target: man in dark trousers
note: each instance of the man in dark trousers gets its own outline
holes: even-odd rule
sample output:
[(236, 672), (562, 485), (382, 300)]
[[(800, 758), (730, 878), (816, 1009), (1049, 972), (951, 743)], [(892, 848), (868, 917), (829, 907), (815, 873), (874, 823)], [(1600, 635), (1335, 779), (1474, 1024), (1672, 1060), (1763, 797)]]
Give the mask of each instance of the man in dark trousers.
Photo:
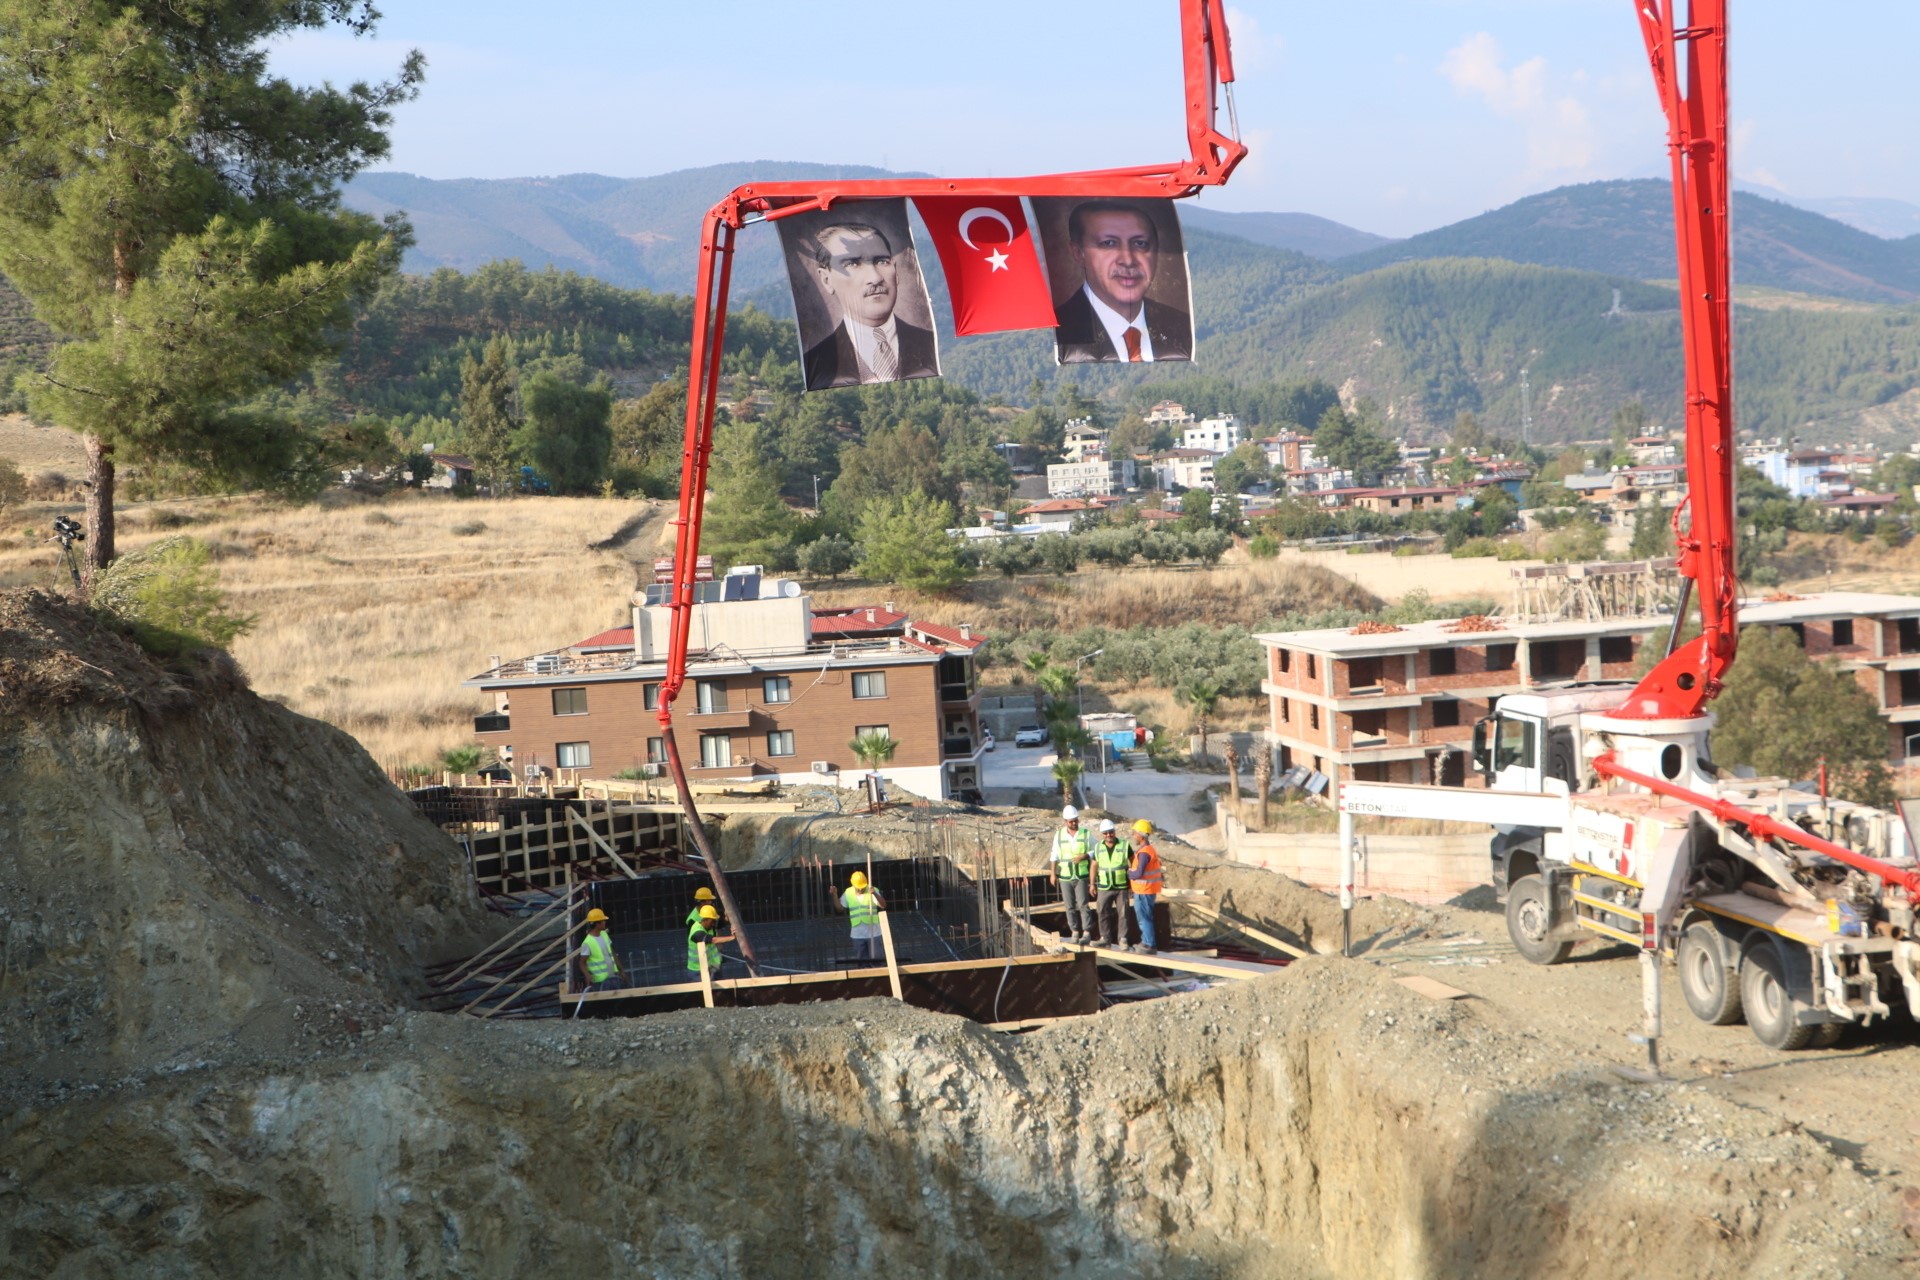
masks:
[(844, 222), (821, 228), (812, 238), (811, 250), (820, 282), (837, 302), (842, 318), (831, 334), (807, 350), (804, 361), (805, 385), (810, 390), (938, 375), (937, 350), (932, 332), (909, 324), (894, 315), (898, 300), (898, 274), (891, 245), (880, 230), (864, 223)]
[(1099, 946), (1123, 950), (1127, 945), (1127, 918), (1130, 900), (1129, 875), (1133, 859), (1133, 848), (1119, 834), (1112, 820), (1102, 820), (1099, 825), (1099, 840), (1094, 852), (1094, 875), (1097, 894), (1095, 909)]
[(1056, 304), (1058, 357), (1061, 363), (1190, 360), (1193, 346), (1191, 317), (1185, 311), (1147, 298), (1157, 269), (1158, 235), (1154, 220), (1147, 212), (1123, 200), (1092, 200), (1074, 207), (1068, 218), (1070, 245), (1084, 280), (1082, 289)]

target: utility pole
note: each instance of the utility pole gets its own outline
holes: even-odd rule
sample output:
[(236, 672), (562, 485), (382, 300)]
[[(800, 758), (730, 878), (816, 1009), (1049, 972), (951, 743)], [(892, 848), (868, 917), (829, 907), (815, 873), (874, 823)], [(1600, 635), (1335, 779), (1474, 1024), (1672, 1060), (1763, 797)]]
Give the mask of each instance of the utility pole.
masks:
[(1521, 422), (1523, 446), (1531, 447), (1532, 420), (1529, 369), (1524, 367), (1520, 376), (1520, 385), (1522, 404), (1522, 418)]
[(813, 509), (817, 515), (820, 503), (819, 484), (819, 476), (816, 474), (812, 476), (813, 492)]

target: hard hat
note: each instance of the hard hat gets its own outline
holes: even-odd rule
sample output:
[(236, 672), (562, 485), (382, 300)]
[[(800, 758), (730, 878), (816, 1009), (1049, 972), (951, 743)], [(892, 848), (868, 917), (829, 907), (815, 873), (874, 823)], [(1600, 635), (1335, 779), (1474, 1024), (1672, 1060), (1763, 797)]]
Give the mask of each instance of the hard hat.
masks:
[(591, 923), (604, 922), (608, 920), (607, 914), (602, 910), (598, 908), (592, 908), (586, 915), (585, 919), (587, 923)]
[(1136, 821), (1133, 825), (1133, 830), (1138, 833), (1145, 834), (1151, 834), (1154, 828), (1152, 823), (1148, 820), (1143, 818)]
[(698, 916), (701, 921), (718, 920), (718, 911), (713, 906), (703, 906), (699, 909)]
[(860, 871), (854, 871), (850, 878), (850, 886), (855, 889), (862, 889), (868, 887), (868, 880), (865, 874)]
[(1072, 821), (1078, 819), (1079, 815), (1079, 810), (1074, 806), (1068, 805), (1063, 808), (1061, 815), (1063, 820)]
[(1116, 829), (1115, 825), (1111, 820), (1103, 819), (1099, 824), (1098, 830), (1100, 834), (1113, 833)]
[(715, 895), (711, 889), (704, 886), (696, 890), (694, 896), (695, 901), (714, 901)]

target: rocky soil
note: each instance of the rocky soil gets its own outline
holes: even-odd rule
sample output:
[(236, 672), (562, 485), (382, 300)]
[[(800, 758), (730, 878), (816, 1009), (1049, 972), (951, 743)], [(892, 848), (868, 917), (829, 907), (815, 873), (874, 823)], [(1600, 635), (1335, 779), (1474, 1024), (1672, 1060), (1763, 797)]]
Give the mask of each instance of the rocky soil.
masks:
[[(882, 1001), (580, 1021), (495, 1024), (414, 1009), (425, 962), (470, 950), (495, 927), (469, 895), (455, 847), (408, 808), (346, 737), (257, 700), (225, 663), (166, 670), (69, 605), (17, 593), (0, 607), (0, 1275), (69, 1276), (360, 1276), (953, 1277), (1898, 1276), (1920, 1268), (1920, 1170), (1904, 1104), (1919, 1060), (1910, 1035), (1878, 1035), (1828, 1054), (1773, 1055), (1743, 1032), (1676, 1021), (1668, 1085), (1636, 1086), (1609, 1069), (1633, 1058), (1634, 965), (1600, 956), (1547, 972), (1518, 963), (1490, 912), (1372, 901), (1356, 912), (1357, 961), (1322, 955), (1251, 983), (1126, 1007), (1015, 1037)], [(1170, 879), (1323, 952), (1338, 938), (1338, 912), (1326, 898), (1276, 877), (1170, 847)], [(1441, 978), (1471, 998), (1434, 1002), (1395, 983), (1402, 971)]]

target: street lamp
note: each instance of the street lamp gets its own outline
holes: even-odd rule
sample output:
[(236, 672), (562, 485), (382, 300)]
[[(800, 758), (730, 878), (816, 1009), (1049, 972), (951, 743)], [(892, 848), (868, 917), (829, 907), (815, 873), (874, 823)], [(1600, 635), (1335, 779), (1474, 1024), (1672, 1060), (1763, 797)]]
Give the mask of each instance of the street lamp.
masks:
[(813, 507), (816, 514), (818, 514), (820, 497), (819, 492), (819, 475), (812, 475), (813, 491)]
[(1083, 664), (1103, 654), (1104, 649), (1102, 648), (1076, 659), (1074, 671), (1075, 678), (1076, 712), (1077, 716), (1083, 717), (1084, 713), (1083, 700), (1080, 693), (1080, 669)]

